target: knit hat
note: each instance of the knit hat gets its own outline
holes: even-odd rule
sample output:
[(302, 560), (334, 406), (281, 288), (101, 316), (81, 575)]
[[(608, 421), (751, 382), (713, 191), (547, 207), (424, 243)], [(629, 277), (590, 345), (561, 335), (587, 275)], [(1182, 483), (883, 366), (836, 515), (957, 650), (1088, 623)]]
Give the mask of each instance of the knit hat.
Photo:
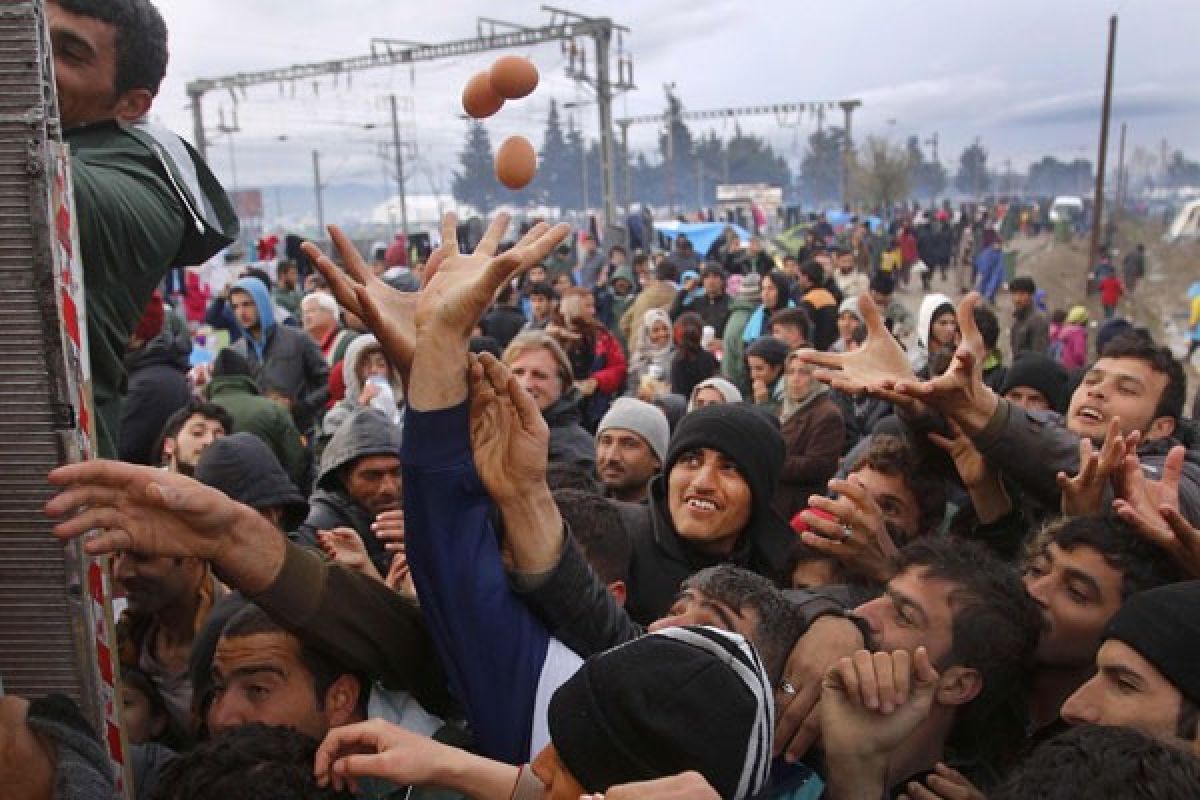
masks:
[(94, 730), (73, 701), (62, 695), (52, 695), (29, 702), (25, 723), (35, 733), (54, 741), (56, 754), (55, 763), (54, 800), (112, 800), (116, 797), (112, 775), (112, 766)]
[(289, 531), (299, 526), (307, 516), (308, 505), (267, 445), (253, 433), (242, 432), (218, 438), (203, 451), (195, 469), (195, 479), (221, 491), (232, 499), (258, 510), (276, 507), (284, 508), (284, 528)]
[(1022, 293), (1035, 294), (1037, 290), (1036, 284), (1032, 277), (1028, 276), (1017, 276), (1009, 284), (1010, 293)]
[(742, 299), (758, 302), (761, 300), (761, 277), (756, 273), (752, 272), (743, 276), (740, 286), (737, 288), (737, 296)]
[(772, 366), (783, 366), (790, 351), (788, 345), (778, 338), (771, 336), (762, 336), (750, 344), (745, 351), (745, 356), (755, 356), (761, 358)]
[(554, 746), (565, 767), (587, 792), (602, 792), (617, 784), (660, 778), (690, 770), (698, 771), (722, 797), (738, 800), (753, 796), (765, 785), (770, 769), (774, 716), (770, 681), (753, 647), (741, 636), (711, 627), (667, 628), (592, 657), (552, 695), (548, 712), (549, 731)]
[(641, 437), (655, 454), (661, 465), (665, 460), (670, 436), (668, 422), (663, 412), (653, 405), (632, 397), (621, 397), (616, 400), (599, 423), (596, 433), (597, 438), (607, 429), (613, 428), (631, 431)]
[(724, 268), (717, 262), (706, 262), (700, 273), (702, 279), (711, 275), (719, 276), (722, 281), (728, 281), (728, 275)]
[(226, 347), (218, 353), (212, 364), (212, 377), (233, 376), (238, 375), (252, 378), (252, 371), (247, 359), (232, 348)]
[(671, 441), (662, 475), (668, 475), (679, 458), (686, 453), (703, 448), (716, 450), (732, 460), (751, 490), (753, 507), (750, 525), (771, 515), (771, 500), (776, 490), (785, 455), (785, 447), (777, 418), (756, 407), (740, 404), (727, 403), (699, 408), (687, 414), (679, 424)]
[(142, 317), (133, 332), (133, 336), (144, 342), (148, 342), (158, 336), (163, 329), (165, 318), (165, 311), (163, 297), (159, 290), (154, 290), (150, 300), (145, 309)]
[(1079, 325), (1087, 325), (1090, 320), (1090, 316), (1088, 310), (1083, 306), (1074, 306), (1068, 312), (1066, 318), (1067, 323)]
[(1068, 374), (1064, 367), (1054, 359), (1038, 353), (1026, 352), (1019, 355), (1007, 371), (1000, 389), (1001, 396), (1017, 387), (1028, 387), (1039, 391), (1046, 399), (1051, 409), (1059, 413), (1064, 411), (1067, 404)]
[(895, 290), (895, 282), (893, 277), (888, 273), (880, 271), (875, 274), (871, 279), (869, 285), (869, 289), (878, 293), (889, 296), (893, 294)]
[(1195, 614), (1200, 605), (1200, 580), (1165, 585), (1135, 594), (1128, 598), (1110, 621), (1104, 638), (1123, 641), (1156, 667), (1183, 695), (1194, 703), (1200, 703), (1200, 630), (1200, 615)]
[(706, 388), (712, 388), (718, 391), (727, 403), (740, 403), (744, 400), (741, 391), (733, 384), (724, 378), (714, 377), (700, 382), (694, 387), (688, 400), (688, 412), (695, 410), (695, 399), (698, 392)]

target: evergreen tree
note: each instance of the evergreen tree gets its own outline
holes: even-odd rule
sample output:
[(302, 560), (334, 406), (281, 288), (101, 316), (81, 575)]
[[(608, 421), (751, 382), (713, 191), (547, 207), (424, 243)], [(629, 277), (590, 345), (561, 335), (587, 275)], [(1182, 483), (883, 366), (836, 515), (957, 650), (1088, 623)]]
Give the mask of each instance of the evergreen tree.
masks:
[(672, 92), (667, 91), (667, 126), (670, 136), (665, 132), (659, 135), (659, 147), (664, 166), (663, 175), (667, 204), (673, 204), (678, 211), (689, 204), (684, 200), (688, 195), (686, 188), (689, 184), (689, 177), (694, 181), (695, 170), (694, 161), (694, 141), (691, 133), (681, 116), (683, 109), (681, 101)]
[(990, 178), (987, 167), (987, 152), (977, 139), (973, 144), (964, 149), (959, 161), (959, 170), (955, 179), (956, 188), (961, 192), (978, 198), (983, 196), (989, 190)]
[(841, 195), (841, 185), (843, 150), (845, 139), (844, 130), (835, 126), (814, 132), (809, 138), (807, 151), (802, 161), (799, 179), (801, 195), (806, 201), (815, 205), (824, 203), (840, 201)]
[(733, 137), (724, 145), (725, 155), (728, 165), (728, 183), (743, 184), (762, 183), (782, 188), (786, 193), (790, 187), (791, 179), (790, 170), (785, 160), (776, 154), (770, 144), (760, 137), (752, 134), (744, 134), (738, 126)]
[(947, 184), (947, 177), (945, 168), (939, 163), (925, 160), (924, 153), (920, 146), (918, 137), (910, 136), (907, 142), (906, 149), (910, 165), (910, 183), (914, 196), (920, 199), (928, 201), (934, 200), (944, 192)]
[(1168, 160), (1165, 166), (1165, 173), (1166, 185), (1172, 188), (1193, 187), (1200, 186), (1200, 163), (1189, 161), (1180, 150), (1176, 150)]
[(498, 203), (498, 184), (494, 172), (494, 157), (489, 135), (482, 122), (473, 119), (468, 126), (464, 147), (459, 156), (461, 170), (454, 173), (452, 189), (453, 195), (458, 202), (470, 205), (481, 215), (487, 215)]
[[(584, 161), (584, 138), (581, 131), (575, 125), (574, 117), (569, 118), (565, 149), (566, 155), (564, 164), (562, 186), (563, 207), (580, 210), (584, 209), (583, 175)], [(589, 183), (587, 191), (589, 204), (595, 204), (596, 188)]]
[(1046, 156), (1030, 166), (1027, 184), (1030, 192), (1040, 196), (1051, 197), (1059, 195), (1086, 195), (1094, 184), (1094, 170), (1090, 161), (1083, 159), (1077, 159), (1070, 163), (1064, 162), (1050, 156)]
[(568, 145), (563, 133), (556, 101), (552, 99), (541, 150), (539, 171), (532, 186), (537, 202), (556, 207), (561, 209), (571, 207), (569, 189), (574, 184), (569, 183), (571, 175), (576, 174), (571, 168), (573, 163), (568, 152)]

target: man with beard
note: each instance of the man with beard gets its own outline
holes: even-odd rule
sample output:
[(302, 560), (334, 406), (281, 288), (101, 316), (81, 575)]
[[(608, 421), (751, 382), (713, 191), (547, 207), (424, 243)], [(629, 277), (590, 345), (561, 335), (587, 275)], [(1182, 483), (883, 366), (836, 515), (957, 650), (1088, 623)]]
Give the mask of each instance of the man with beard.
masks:
[(400, 428), (375, 409), (367, 407), (353, 411), (339, 427), (323, 453), (315, 492), (310, 499), (310, 513), (295, 535), (300, 544), (318, 546), (317, 532), (342, 527), (354, 529), (361, 538), (374, 565), (381, 575), (388, 574), (392, 555), (385, 547), (386, 540), (397, 542), (403, 539), (404, 513), (401, 507)]
[(221, 407), (212, 403), (193, 399), (184, 407), (170, 417), (164, 427), (159, 444), (155, 449), (160, 459), (160, 463), (171, 471), (191, 477), (203, 450), (216, 439), (233, 431), (233, 422), (229, 414)]
[(657, 407), (634, 398), (622, 397), (617, 400), (598, 425), (596, 439), (597, 474), (605, 489), (605, 495), (624, 502), (641, 503), (646, 501), (649, 482), (660, 470), (666, 454), (670, 432), (666, 417)]

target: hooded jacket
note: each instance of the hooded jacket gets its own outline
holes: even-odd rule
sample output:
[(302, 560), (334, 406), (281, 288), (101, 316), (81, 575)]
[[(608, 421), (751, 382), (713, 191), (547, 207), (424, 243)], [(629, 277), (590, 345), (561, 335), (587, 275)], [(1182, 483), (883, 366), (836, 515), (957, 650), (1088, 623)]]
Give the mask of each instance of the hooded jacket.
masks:
[(283, 530), (290, 530), (304, 521), (308, 508), (307, 503), (264, 442), (252, 433), (240, 432), (219, 438), (204, 450), (196, 466), (195, 476), (200, 482), (218, 489), (232, 499), (260, 511), (274, 507), (283, 508)]
[(573, 386), (553, 404), (542, 412), (544, 418), (549, 428), (549, 463), (571, 464), (585, 470), (590, 474), (595, 465), (595, 446), (593, 437), (582, 427), (580, 407), (581, 394)]
[(309, 458), (300, 434), (290, 414), (278, 403), (261, 396), (252, 378), (244, 375), (218, 375), (204, 387), (205, 398), (226, 410), (234, 421), (234, 432), (246, 432), (254, 434), (263, 441), (297, 487), (308, 486)]
[[(776, 580), (782, 575), (795, 535), (786, 522), (770, 507), (784, 459), (784, 446), (776, 424), (761, 412), (748, 407), (729, 404), (703, 408), (686, 416), (674, 434), (662, 474), (650, 481), (647, 505), (617, 504), (633, 548), (627, 582), (630, 590), (622, 620), (611, 619), (605, 597), (589, 592), (567, 553), (534, 587), (526, 587), (536, 613), (548, 621), (551, 632), (583, 657), (622, 643), (631, 619), (644, 626), (664, 615), (672, 605), (684, 578), (714, 564), (731, 563)], [(683, 455), (698, 447), (716, 449), (733, 459), (750, 490), (752, 510), (729, 555), (719, 556), (701, 551), (677, 533), (668, 506), (667, 477)]]
[(148, 342), (142, 348), (127, 355), (123, 364), (129, 379), (122, 408), (118, 452), (120, 460), (143, 465), (157, 465), (154, 447), (169, 417), (187, 404), (191, 393), (187, 378), (189, 367), (189, 357), (192, 347), (189, 339), (164, 332)]
[[(326, 441), (334, 435), (339, 427), (355, 409), (360, 408), (359, 399), (363, 389), (363, 384), (359, 377), (359, 366), (369, 347), (379, 348), (378, 341), (374, 335), (362, 335), (355, 338), (348, 346), (343, 361), (343, 377), (345, 384), (344, 396), (326, 415), (322, 424), (322, 439)], [(390, 404), (390, 408), (386, 410), (374, 401), (371, 406), (391, 417), (393, 422), (399, 426), (402, 422), (400, 411), (404, 402), (404, 390), (398, 374), (394, 370), (389, 373), (389, 384), (394, 402)]]
[(910, 361), (915, 372), (920, 372), (928, 365), (929, 355), (929, 344), (931, 328), (939, 310), (946, 306), (954, 311), (954, 304), (948, 296), (940, 293), (931, 293), (924, 296), (919, 307), (916, 335), (916, 342), (913, 352), (910, 356)]
[(244, 291), (251, 296), (258, 311), (259, 331), (255, 338), (238, 323), (242, 338), (231, 347), (249, 361), (256, 383), (264, 394), (270, 391), (283, 393), (292, 400), (292, 415), (299, 429), (303, 431), (310, 428), (328, 398), (329, 367), (316, 343), (303, 331), (276, 323), (274, 306), (264, 284), (256, 278), (246, 277), (236, 282), (230, 289)]
[(400, 458), (401, 429), (387, 420), (380, 412), (370, 408), (359, 408), (350, 414), (330, 441), (322, 456), (315, 492), (311, 495), (309, 515), (292, 537), (300, 544), (317, 547), (316, 531), (343, 527), (351, 527), (360, 535), (373, 562), (381, 574), (387, 574), (392, 556), (370, 529), (375, 517), (348, 493), (341, 479), (340, 470), (366, 456), (391, 455)]
[(722, 372), (725, 378), (745, 395), (749, 387), (748, 371), (745, 363), (744, 354), (746, 343), (743, 338), (746, 326), (759, 304), (740, 296), (733, 299), (726, 323), (723, 340)]

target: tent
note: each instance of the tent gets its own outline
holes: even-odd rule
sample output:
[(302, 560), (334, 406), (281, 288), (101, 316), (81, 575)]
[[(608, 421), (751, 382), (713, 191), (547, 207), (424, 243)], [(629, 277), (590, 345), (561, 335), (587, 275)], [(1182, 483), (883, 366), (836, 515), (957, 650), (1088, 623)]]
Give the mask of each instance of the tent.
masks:
[(726, 227), (732, 227), (743, 242), (749, 241), (751, 234), (741, 226), (724, 223), (681, 223), (677, 221), (656, 221), (654, 227), (657, 232), (673, 243), (679, 234), (684, 234), (691, 241), (697, 254), (702, 257), (706, 256), (711, 248), (722, 236)]
[(1164, 238), (1169, 242), (1185, 238), (1200, 238), (1200, 200), (1193, 200), (1188, 203), (1179, 211)]

